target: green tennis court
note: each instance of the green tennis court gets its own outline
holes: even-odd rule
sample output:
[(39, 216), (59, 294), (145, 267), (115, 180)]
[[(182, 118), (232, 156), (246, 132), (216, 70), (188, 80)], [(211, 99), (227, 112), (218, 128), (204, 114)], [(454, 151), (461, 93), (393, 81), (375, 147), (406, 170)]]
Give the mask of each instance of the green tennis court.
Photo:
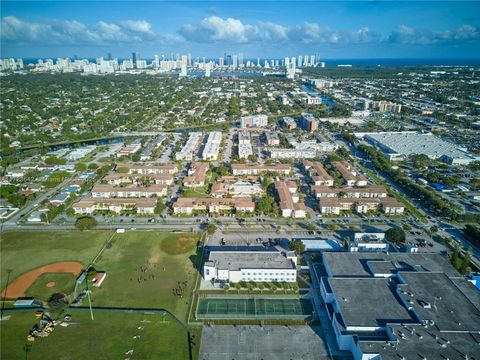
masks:
[(286, 318), (297, 319), (305, 319), (311, 316), (313, 311), (312, 305), (309, 299), (301, 298), (218, 298), (210, 298), (200, 298), (198, 304), (196, 312), (198, 319), (282, 319)]

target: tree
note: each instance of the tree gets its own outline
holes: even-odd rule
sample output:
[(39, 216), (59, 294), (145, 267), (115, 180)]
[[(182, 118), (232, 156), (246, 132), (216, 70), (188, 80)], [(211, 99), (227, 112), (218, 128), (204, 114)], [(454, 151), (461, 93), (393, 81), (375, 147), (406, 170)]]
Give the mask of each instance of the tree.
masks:
[(406, 235), (404, 230), (398, 227), (394, 227), (389, 229), (385, 232), (385, 236), (387, 240), (395, 244), (399, 245), (405, 243)]
[(222, 164), (223, 165), (219, 165), (216, 170), (219, 175), (221, 176), (225, 176), (229, 175), (229, 171), (227, 167), (226, 166)]
[(209, 223), (206, 227), (206, 229), (207, 233), (211, 235), (211, 234), (215, 233), (215, 232), (217, 229), (216, 225), (212, 224), (214, 223)]
[(463, 230), (466, 237), (474, 243), (478, 245), (479, 243), (480, 245), (480, 227), (475, 225), (467, 224)]
[(75, 164), (75, 170), (78, 171), (85, 171), (87, 168), (86, 164), (81, 162), (77, 162), (79, 163)]
[(328, 230), (333, 231), (339, 230), (337, 229), (339, 228), (338, 225), (334, 224), (329, 224), (328, 226)]
[(263, 282), (260, 282), (257, 286), (260, 290), (262, 293), (265, 288), (265, 286)]
[(240, 283), (236, 283), (235, 286), (236, 289), (238, 293), (239, 293), (242, 287)]
[(463, 275), (467, 274), (467, 273), (471, 272), (470, 264), (471, 260), (471, 253), (472, 252), (468, 251), (464, 254), (464, 256), (461, 262), (459, 272)]
[(62, 165), (66, 163), (66, 159), (59, 158), (55, 156), (52, 156), (48, 157), (44, 160), (45, 164), (50, 165)]
[(293, 240), (295, 241), (290, 241), (289, 245), (289, 249), (294, 251), (298, 254), (296, 255), (301, 255), (305, 250), (305, 245), (302, 241), (298, 240)]
[(414, 155), (410, 155), (410, 160), (412, 164), (415, 169), (421, 169), (427, 167), (428, 164), (431, 163), (431, 160), (427, 155), (423, 154), (412, 154)]
[(92, 163), (88, 165), (88, 169), (90, 170), (94, 170), (98, 169), (98, 165), (96, 163)]
[(263, 196), (257, 201), (255, 205), (257, 213), (266, 215), (271, 214), (275, 200), (272, 196), (268, 195), (264, 195), (266, 196)]
[(161, 200), (159, 200), (156, 205), (154, 211), (154, 213), (159, 215), (160, 214), (165, 210), (166, 206)]
[(224, 285), (223, 289), (225, 292), (229, 292), (228, 291), (230, 287), (227, 283), (226, 285)]
[(92, 217), (88, 216), (86, 216), (78, 218), (75, 224), (75, 227), (81, 231), (86, 230), (90, 230), (96, 227), (97, 225), (98, 224), (96, 219)]
[(437, 233), (439, 230), (438, 226), (434, 225), (430, 227), (430, 231), (433, 233)]
[(405, 224), (402, 225), (402, 227), (405, 231), (409, 231), (411, 230), (411, 226), (410, 225), (405, 223)]
[(70, 217), (74, 217), (75, 215), (75, 210), (72, 208), (68, 208), (66, 211), (66, 215)]
[(87, 280), (88, 281), (92, 282), (94, 280), (98, 273), (95, 268), (91, 267), (88, 269)]

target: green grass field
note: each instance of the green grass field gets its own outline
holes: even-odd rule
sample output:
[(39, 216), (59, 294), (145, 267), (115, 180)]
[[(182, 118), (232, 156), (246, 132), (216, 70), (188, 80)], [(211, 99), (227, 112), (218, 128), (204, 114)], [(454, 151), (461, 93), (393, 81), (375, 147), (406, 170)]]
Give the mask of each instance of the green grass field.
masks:
[[(114, 234), (110, 247), (106, 247), (93, 266), (98, 270), (107, 272), (107, 276), (101, 287), (92, 289), (92, 305), (101, 307), (164, 308), (175, 314), (185, 324), (196, 273), (193, 264), (199, 234), (150, 231), (130, 231), (123, 234)], [(131, 359), (188, 359), (186, 335), (177, 324), (159, 322), (160, 315), (149, 315), (126, 313), (95, 313), (95, 321), (91, 321), (87, 312), (71, 311), (74, 318), (72, 322), (80, 322), (78, 326), (57, 329), (48, 337), (34, 343), (27, 359), (44, 359), (53, 356), (58, 359), (112, 359), (127, 358), (124, 353), (133, 347), (135, 355)], [(6, 269), (13, 269), (10, 280), (14, 280), (19, 275), (42, 265), (63, 260), (78, 261), (86, 265), (93, 259), (106, 241), (112, 236), (112, 232), (102, 231), (87, 232), (9, 233), (2, 237), (0, 244), (1, 254), (2, 286)], [(26, 336), (36, 321), (32, 313), (15, 313), (10, 320), (1, 322), (2, 359), (16, 359), (21, 358)], [(49, 291), (42, 276), (27, 290), (30, 296), (45, 297)], [(132, 340), (140, 321), (147, 317), (154, 320), (147, 325), (145, 334), (137, 341)], [(63, 279), (57, 279), (59, 286), (69, 286)], [(197, 341), (199, 345), (201, 329), (197, 329)], [(46, 277), (60, 274), (45, 274)]]
[[(51, 296), (56, 293), (63, 293), (68, 294), (72, 293), (75, 286), (75, 281), (76, 279), (74, 275), (70, 273), (44, 273), (38, 277), (32, 285), (27, 290), (25, 295), (28, 297), (35, 297), (44, 301), (48, 301)], [(54, 283), (54, 287), (47, 287), (47, 283)]]
[(11, 269), (10, 282), (22, 274), (39, 267), (48, 264), (63, 261), (77, 261), (85, 265), (91, 261), (104, 243), (111, 236), (111, 232), (102, 231), (80, 232), (45, 232), (10, 232), (2, 234), (0, 241), (0, 257), (1, 281), (0, 285), (3, 290), (7, 280), (7, 269)]
[(207, 190), (206, 186), (202, 187), (190, 188), (185, 187), (181, 196), (184, 197), (204, 198), (206, 198), (210, 196)]
[[(26, 337), (29, 331), (37, 321), (32, 313), (21, 313), (13, 314), (10, 320), (1, 322), (2, 359), (21, 359), (36, 360), (52, 359), (71, 360), (96, 359), (102, 360), (131, 358), (132, 359), (161, 359), (184, 360), (188, 359), (188, 349), (187, 336), (179, 326), (167, 318), (163, 321), (163, 315), (147, 315), (139, 313), (94, 313), (94, 322), (90, 318), (90, 314), (85, 311), (72, 311), (71, 325), (67, 327), (57, 326), (50, 336), (45, 338), (39, 338), (33, 343), (26, 342)], [(26, 343), (33, 345), (25, 358), (24, 347)], [(127, 357), (126, 352), (133, 349), (133, 354)], [(196, 342), (200, 343), (200, 334), (198, 338)], [(139, 338), (133, 339), (138, 334)]]
[[(106, 249), (94, 265), (97, 270), (106, 272), (107, 276), (101, 287), (93, 291), (92, 298), (94, 306), (149, 307), (163, 307), (185, 320), (196, 271), (193, 267), (192, 261), (195, 254), (198, 236), (190, 234), (170, 234), (158, 232), (148, 232), (133, 231), (122, 234), (116, 234), (112, 241), (113, 245), (110, 249)], [(173, 290), (179, 287), (178, 282), (182, 283), (186, 281), (187, 285), (183, 297), (173, 296)]]

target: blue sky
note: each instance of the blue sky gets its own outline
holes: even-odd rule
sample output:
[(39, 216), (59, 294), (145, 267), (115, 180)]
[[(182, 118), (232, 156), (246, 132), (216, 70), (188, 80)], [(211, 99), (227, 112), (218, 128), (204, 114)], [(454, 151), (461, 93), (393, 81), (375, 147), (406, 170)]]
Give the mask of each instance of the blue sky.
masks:
[(150, 58), (155, 54), (190, 53), (194, 56), (219, 57), (225, 52), (234, 53), (243, 52), (246, 58), (294, 56), (317, 53), (323, 58), (480, 58), (480, 1), (417, 1), (413, 2), (373, 1), (335, 1), (331, 2), (313, 1), (218, 1), (214, 2), (194, 1), (148, 1), (99, 1), (95, 2), (81, 1), (1, 1), (1, 57), (88, 57), (105, 56), (110, 52), (115, 57), (123, 58), (138, 50), (143, 58)]

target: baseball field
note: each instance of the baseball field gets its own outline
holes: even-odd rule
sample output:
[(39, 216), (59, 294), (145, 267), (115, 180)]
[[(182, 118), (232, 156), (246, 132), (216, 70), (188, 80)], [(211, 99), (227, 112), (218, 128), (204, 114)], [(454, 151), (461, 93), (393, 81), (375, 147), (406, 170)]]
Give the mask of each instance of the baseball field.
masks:
[[(38, 322), (32, 312), (22, 313), (5, 312), (11, 319), (1, 321), (1, 358), (10, 359), (24, 358), (27, 351), (28, 359), (43, 359), (54, 354), (57, 359), (85, 359), (94, 357), (100, 359), (116, 359), (120, 358), (143, 359), (145, 354), (164, 359), (188, 359), (188, 348), (187, 335), (177, 323), (159, 314), (149, 314), (134, 309), (166, 309), (185, 322), (189, 307), (196, 271), (193, 265), (199, 234), (185, 233), (170, 233), (155, 231), (131, 231), (121, 234), (105, 231), (86, 232), (20, 232), (3, 234), (0, 241), (1, 259), (1, 295), (11, 298), (22, 293), (46, 301), (53, 293), (62, 292), (69, 295), (73, 290), (80, 267), (85, 268), (95, 259), (93, 267), (97, 270), (108, 274), (100, 288), (93, 288), (91, 295), (94, 317), (93, 322), (88, 311), (75, 310), (69, 311), (72, 318), (68, 326), (57, 326), (52, 334), (45, 338), (39, 338), (31, 344), (25, 340), (29, 330)], [(200, 340), (199, 334), (193, 348), (195, 354)], [(121, 309), (110, 312), (103, 311), (105, 307)], [(10, 308), (13, 302), (7, 301), (5, 307)], [(24, 287), (11, 287), (17, 282)], [(7, 279), (10, 285), (6, 289)]]

